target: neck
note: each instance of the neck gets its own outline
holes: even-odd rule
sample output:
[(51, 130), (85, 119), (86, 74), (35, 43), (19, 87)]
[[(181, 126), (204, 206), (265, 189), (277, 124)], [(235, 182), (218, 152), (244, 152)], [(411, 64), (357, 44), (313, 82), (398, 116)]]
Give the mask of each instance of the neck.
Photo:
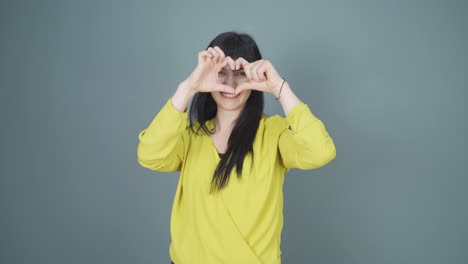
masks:
[(226, 110), (219, 107), (218, 108), (217, 113), (215, 117), (215, 129), (216, 133), (229, 133), (231, 132), (234, 125), (235, 120), (237, 119), (240, 114), (241, 110)]

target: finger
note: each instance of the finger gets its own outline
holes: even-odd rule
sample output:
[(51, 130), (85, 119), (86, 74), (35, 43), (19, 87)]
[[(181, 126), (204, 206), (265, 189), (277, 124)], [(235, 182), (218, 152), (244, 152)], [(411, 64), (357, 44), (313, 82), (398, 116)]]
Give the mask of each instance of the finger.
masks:
[(265, 82), (250, 81), (248, 82), (244, 82), (240, 84), (236, 87), (236, 94), (238, 94), (243, 91), (246, 90), (251, 90), (266, 91), (267, 87)]
[(217, 52), (219, 56), (217, 62), (218, 63), (224, 63), (225, 54), (224, 53), (217, 45), (216, 47), (215, 45), (214, 50)]
[(250, 72), (250, 63), (243, 58), (241, 57), (239, 57), (236, 61), (236, 70), (243, 68), (246, 75), (249, 79), (252, 79)]
[(217, 63), (218, 57), (219, 56), (215, 49), (213, 47), (209, 47), (208, 50), (208, 52), (212, 55), (211, 60), (214, 62), (212, 63)]
[(236, 70), (240, 69), (241, 67), (245, 69), (245, 66), (246, 68), (249, 64), (249, 62), (243, 58), (241, 57), (239, 57), (236, 61)]
[(238, 85), (235, 90), (235, 94), (236, 96), (241, 93), (241, 92), (245, 90), (245, 86), (239, 85)]
[(253, 80), (258, 81), (260, 81), (260, 78), (258, 74), (258, 69), (261, 63), (257, 62), (256, 62), (252, 65), (251, 70), (251, 74), (253, 78)]
[(248, 69), (247, 69), (249, 73), (250, 77), (251, 80), (256, 81), (257, 81), (257, 78), (254, 70), (254, 66), (257, 66), (254, 64), (250, 64), (250, 68), (249, 66)]
[(235, 89), (232, 87), (227, 85), (221, 84), (217, 84), (219, 85), (215, 86), (214, 90), (217, 91), (218, 91), (226, 93), (233, 93), (233, 94), (235, 93)]
[(202, 61), (204, 61), (205, 58), (210, 58), (212, 57), (211, 53), (210, 53), (206, 50), (202, 50), (204, 51), (200, 51), (198, 54), (198, 59)]
[(220, 58), (224, 58), (225, 56), (225, 54), (222, 50), (222, 49), (217, 46), (215, 46), (214, 49), (220, 54)]
[(228, 57), (225, 57), (225, 59), (229, 65), (229, 67), (232, 69), (230, 70), (235, 70), (236, 66), (235, 67), (235, 62), (230, 56), (226, 56)]
[(209, 52), (206, 50), (202, 50), (204, 51), (200, 51), (198, 54), (199, 58), (205, 57), (209, 56)]
[(235, 95), (237, 95), (241, 93), (243, 91), (250, 89), (252, 89), (252, 83), (250, 82), (247, 82), (240, 84), (236, 87), (235, 91)]
[(214, 64), (218, 63), (219, 54), (218, 53), (214, 48), (210, 47), (209, 46), (208, 51), (213, 55), (212, 59), (213, 63), (216, 63)]
[(244, 71), (246, 74), (249, 80), (253, 80), (254, 76), (253, 78), (251, 70), (251, 65), (248, 65), (244, 67)]
[(221, 65), (220, 63), (218, 68), (221, 69), (225, 67), (227, 65), (228, 61), (224, 59), (223, 59), (221, 63)]
[(259, 78), (263, 81), (265, 81), (267, 79), (266, 76), (267, 66), (269, 66), (265, 63), (263, 63), (258, 67), (257, 71)]

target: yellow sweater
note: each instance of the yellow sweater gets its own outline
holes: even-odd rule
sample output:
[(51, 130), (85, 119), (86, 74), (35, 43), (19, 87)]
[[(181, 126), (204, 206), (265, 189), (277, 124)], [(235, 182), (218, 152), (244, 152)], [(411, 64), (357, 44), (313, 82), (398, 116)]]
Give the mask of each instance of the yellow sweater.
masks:
[[(263, 115), (254, 142), (254, 167), (251, 169), (251, 156), (247, 155), (244, 162), (241, 178), (237, 179), (235, 168), (231, 171), (229, 182), (218, 196), (209, 193), (211, 179), (220, 158), (210, 136), (189, 133), (187, 111), (181, 112), (176, 109), (169, 98), (164, 106), (148, 126), (139, 133), (138, 162), (143, 167), (160, 172), (181, 171), (173, 203), (170, 223), (171, 241), (169, 252), (172, 261), (177, 264), (281, 264), (280, 242), (283, 223), (283, 193), (282, 188), (285, 174), (292, 168), (307, 170), (322, 167), (335, 158), (336, 152), (333, 141), (321, 120), (316, 117), (305, 103), (300, 102), (294, 106), (285, 118), (278, 115), (270, 116)], [(214, 118), (206, 122), (209, 129), (213, 128)]]

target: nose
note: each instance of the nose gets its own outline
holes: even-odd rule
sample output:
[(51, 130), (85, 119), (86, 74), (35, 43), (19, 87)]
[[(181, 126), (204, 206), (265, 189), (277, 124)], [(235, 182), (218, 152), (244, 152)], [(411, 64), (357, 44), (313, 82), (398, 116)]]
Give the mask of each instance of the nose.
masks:
[(233, 74), (229, 74), (226, 79), (225, 84), (230, 86), (236, 88), (237, 84), (237, 79)]

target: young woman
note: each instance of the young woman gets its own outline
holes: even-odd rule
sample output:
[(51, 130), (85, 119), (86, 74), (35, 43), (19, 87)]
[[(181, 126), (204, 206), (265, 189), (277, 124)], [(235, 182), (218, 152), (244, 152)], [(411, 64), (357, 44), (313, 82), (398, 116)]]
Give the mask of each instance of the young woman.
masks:
[[(280, 246), (283, 221), (283, 195), (282, 188), (285, 174), (292, 168), (307, 170), (322, 167), (335, 158), (336, 154), (335, 146), (322, 121), (311, 112), (308, 105), (299, 100), (289, 85), (278, 73), (271, 62), (262, 58), (259, 49), (251, 36), (234, 32), (226, 32), (219, 35), (209, 44), (207, 49), (198, 53), (198, 65), (186, 80), (182, 81), (176, 90), (149, 125), (139, 133), (138, 163), (145, 168), (162, 172), (181, 171), (171, 213), (171, 244), (169, 250), (171, 259), (177, 264), (258, 264), (262, 263), (275, 264), (282, 263)], [(278, 115), (268, 116), (263, 113), (265, 91), (273, 95), (282, 106), (285, 117)], [(190, 111), (186, 107), (192, 99)]]

